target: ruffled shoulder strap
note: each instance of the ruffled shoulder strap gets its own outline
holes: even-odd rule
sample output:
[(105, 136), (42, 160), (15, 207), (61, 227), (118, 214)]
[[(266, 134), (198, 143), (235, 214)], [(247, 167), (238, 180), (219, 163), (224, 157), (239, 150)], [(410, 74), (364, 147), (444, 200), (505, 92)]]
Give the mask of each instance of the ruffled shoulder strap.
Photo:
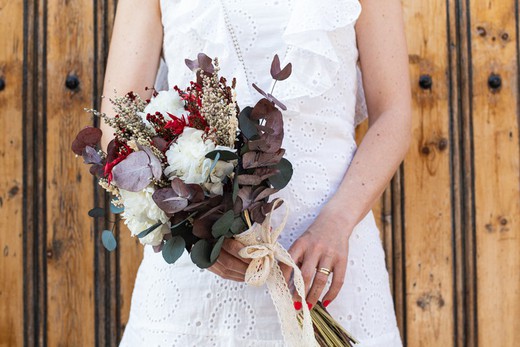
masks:
[[(293, 74), (290, 79), (284, 82), (284, 87), (277, 90), (277, 96), (284, 100), (321, 95), (334, 86), (335, 79), (340, 68), (341, 61), (334, 43), (331, 38), (331, 33), (354, 26), (361, 12), (361, 5), (358, 0), (298, 0), (297, 6), (293, 5), (292, 12), (283, 37), (288, 46), (288, 51), (283, 61), (293, 63)], [(352, 38), (344, 38), (355, 40), (355, 31), (351, 30)]]

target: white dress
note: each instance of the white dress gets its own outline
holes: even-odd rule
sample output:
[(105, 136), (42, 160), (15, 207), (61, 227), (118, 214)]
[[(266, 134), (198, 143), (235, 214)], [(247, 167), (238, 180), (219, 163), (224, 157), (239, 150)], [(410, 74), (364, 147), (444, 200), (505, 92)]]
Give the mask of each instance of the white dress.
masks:
[[(199, 51), (220, 59), (221, 74), (229, 79), (236, 77), (239, 106), (253, 105), (261, 96), (250, 85), (255, 82), (266, 91), (270, 91), (272, 83), (269, 73), (270, 63), (274, 54), (280, 55), (282, 66), (291, 61), (293, 65), (293, 75), (285, 81), (278, 82), (273, 94), (287, 105), (288, 110), (284, 112), (286, 156), (294, 165), (294, 174), (291, 182), (279, 195), (290, 209), (290, 217), (279, 241), (287, 248), (304, 232), (339, 185), (356, 151), (355, 125), (365, 117), (354, 25), (361, 11), (361, 4), (356, 0), (161, 0), (162, 20), (164, 28), (163, 54), (168, 70), (168, 86), (187, 86), (193, 75), (184, 64), (184, 58), (195, 58)], [(173, 265), (166, 264), (162, 257), (147, 246), (137, 276), (131, 304), (130, 316), (120, 346), (260, 346), (284, 346), (276, 311), (265, 287), (259, 288), (223, 279), (208, 271), (197, 268), (186, 253)], [(328, 307), (332, 315), (365, 346), (402, 346), (395, 315), (384, 258), (384, 253), (373, 213), (369, 212), (355, 228), (350, 239), (346, 278), (340, 294)]]

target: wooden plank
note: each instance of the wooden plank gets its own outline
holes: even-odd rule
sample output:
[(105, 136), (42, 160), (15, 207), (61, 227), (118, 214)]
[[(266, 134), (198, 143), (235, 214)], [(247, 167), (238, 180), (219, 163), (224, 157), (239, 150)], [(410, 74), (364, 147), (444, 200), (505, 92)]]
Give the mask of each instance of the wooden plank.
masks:
[[(477, 288), (478, 346), (517, 346), (520, 339), (520, 267), (520, 166), (519, 159), (518, 96), (518, 60), (515, 12), (519, 3), (513, 0), (503, 1), (483, 1), (471, 0), (470, 5), (472, 72), (472, 108), (475, 181), (475, 195)], [(502, 84), (500, 88), (495, 89), (488, 87), (488, 79), (493, 73), (500, 76)]]
[(120, 325), (121, 323), (120, 331), (121, 337), (128, 320), (129, 316), (132, 292), (133, 292), (136, 274), (143, 257), (143, 246), (136, 237), (131, 237), (130, 232), (123, 223), (119, 223), (120, 227), (118, 234), (119, 248), (118, 253), (119, 259), (120, 291), (119, 297), (120, 307)]
[[(453, 287), (450, 178), (449, 103), (449, 81), (447, 77), (448, 61), (447, 44), (447, 11), (445, 2), (404, 0), (403, 4), (407, 33), (413, 93), (413, 135), (412, 144), (404, 163), (404, 184), (405, 200), (404, 207), (405, 225), (404, 246), (406, 265), (405, 270), (406, 302), (406, 332), (405, 339), (409, 346), (454, 346)], [(430, 89), (420, 89), (418, 82), (422, 74), (431, 76), (433, 83)]]
[(3, 45), (0, 54), (0, 122), (0, 156), (0, 285), (0, 346), (23, 346), (23, 284), (23, 190), (23, 120), (22, 109), (23, 101), (21, 92), (23, 88), (23, 3), (14, 1), (0, 1), (0, 41)]
[[(83, 107), (92, 107), (92, 67), (94, 62), (93, 31), (93, 2), (58, 0), (52, 0), (47, 3), (47, 119), (47, 146), (47, 252), (48, 256), (47, 269), (47, 346), (93, 346), (95, 342), (95, 319), (93, 265), (93, 222), (86, 213), (93, 205), (93, 181), (85, 166), (80, 158), (75, 159), (70, 150), (70, 145), (77, 131), (89, 122), (89, 116), (83, 111)], [(74, 90), (67, 89), (65, 83), (67, 76), (78, 76), (79, 86)]]
[(450, 100), (451, 104), (452, 158), (452, 168), (453, 220), (454, 260), (455, 282), (455, 322), (456, 326), (455, 337), (456, 346), (476, 346), (476, 308), (474, 246), (474, 207), (472, 147), (471, 120), (471, 74), (469, 64), (471, 60), (468, 38), (468, 15), (467, 2), (463, 1), (448, 0), (449, 20), (449, 38), (448, 45), (450, 52), (450, 76), (452, 87)]

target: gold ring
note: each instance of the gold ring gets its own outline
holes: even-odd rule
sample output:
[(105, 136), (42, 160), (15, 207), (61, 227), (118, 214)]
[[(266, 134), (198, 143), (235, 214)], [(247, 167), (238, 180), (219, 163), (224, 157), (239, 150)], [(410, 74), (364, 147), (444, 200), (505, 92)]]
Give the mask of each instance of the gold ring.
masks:
[(331, 270), (327, 268), (321, 267), (323, 268), (321, 268), (318, 270), (317, 271), (326, 275), (329, 276), (331, 272)]

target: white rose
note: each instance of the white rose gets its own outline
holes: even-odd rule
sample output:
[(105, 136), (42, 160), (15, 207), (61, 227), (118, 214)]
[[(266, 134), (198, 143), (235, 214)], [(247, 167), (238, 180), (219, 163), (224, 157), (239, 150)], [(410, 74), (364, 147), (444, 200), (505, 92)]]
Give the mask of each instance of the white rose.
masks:
[(209, 171), (213, 163), (212, 159), (205, 158), (206, 153), (216, 150), (225, 150), (234, 152), (236, 150), (223, 146), (216, 146), (214, 142), (208, 139), (203, 140), (204, 131), (188, 127), (186, 127), (175, 143), (172, 144), (165, 154), (169, 165), (166, 168), (164, 172), (171, 179), (178, 177), (188, 184), (202, 184), (205, 189), (214, 194), (222, 195), (222, 181), (233, 172), (234, 164), (230, 162), (218, 161), (211, 173)]
[(152, 198), (155, 189), (150, 186), (139, 192), (132, 192), (120, 189), (120, 193), (124, 204), (124, 211), (122, 215), (124, 222), (128, 227), (133, 235), (136, 235), (159, 222), (165, 223), (153, 231), (143, 238), (139, 239), (142, 244), (148, 244), (154, 246), (159, 245), (162, 241), (163, 235), (170, 232), (170, 224), (169, 219), (166, 215), (155, 203)]
[(204, 187), (212, 194), (221, 195), (223, 194), (223, 185), (222, 181), (227, 177), (229, 177), (232, 175), (235, 166), (233, 162), (219, 161), (216, 164), (213, 170), (210, 175), (209, 170), (213, 164), (213, 160), (206, 158), (203, 163), (203, 173), (204, 177), (209, 177), (209, 182), (204, 183)]
[(174, 90), (170, 89), (171, 90), (159, 91), (156, 96), (151, 98), (150, 103), (146, 107), (142, 113), (140, 114), (144, 121), (148, 124), (146, 118), (147, 114), (154, 114), (159, 111), (164, 117), (168, 117), (167, 112), (179, 118), (184, 114), (188, 113), (184, 107), (184, 101), (180, 97), (178, 93)]

